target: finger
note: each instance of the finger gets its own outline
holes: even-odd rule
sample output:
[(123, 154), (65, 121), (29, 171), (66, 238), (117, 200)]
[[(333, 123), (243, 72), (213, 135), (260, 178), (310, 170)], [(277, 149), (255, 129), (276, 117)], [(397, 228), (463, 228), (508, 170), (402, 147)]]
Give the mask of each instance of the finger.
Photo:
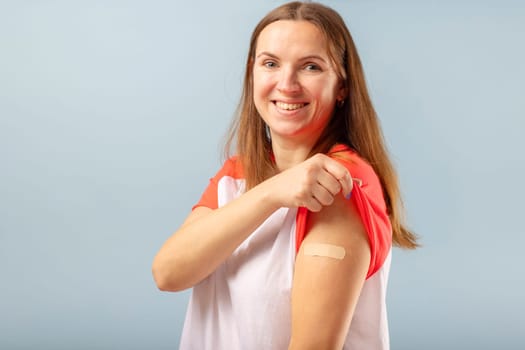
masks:
[(307, 199), (302, 206), (307, 208), (309, 211), (314, 212), (319, 212), (323, 207), (319, 201), (315, 198), (312, 196)]
[(350, 198), (353, 187), (353, 180), (349, 172), (347, 171), (339, 181), (341, 183), (342, 189), (342, 193), (345, 197), (346, 199)]
[(345, 197), (349, 197), (353, 187), (353, 182), (352, 177), (348, 169), (334, 159), (327, 158), (325, 164), (325, 168), (327, 172), (331, 174), (334, 178), (338, 180), (342, 188), (342, 193)]
[(323, 171), (318, 174), (317, 179), (318, 184), (323, 187), (334, 196), (342, 190), (342, 185), (340, 181), (332, 175), (325, 171)]
[(320, 185), (319, 185), (312, 187), (312, 196), (323, 206), (328, 206), (332, 204), (334, 200), (334, 194), (333, 194), (324, 187)]

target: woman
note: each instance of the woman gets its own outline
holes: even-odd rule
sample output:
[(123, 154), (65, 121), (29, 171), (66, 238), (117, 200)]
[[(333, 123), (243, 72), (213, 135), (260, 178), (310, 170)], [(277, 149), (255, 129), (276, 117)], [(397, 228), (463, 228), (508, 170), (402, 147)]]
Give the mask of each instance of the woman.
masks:
[(252, 34), (246, 68), (244, 86), (236, 122), (233, 126), (227, 148), (236, 140), (236, 156), (229, 158), (214, 177), (190, 215), (176, 233), (166, 241), (153, 262), (153, 275), (160, 290), (176, 291), (194, 287), (181, 340), (180, 349), (389, 349), (385, 297), (392, 243), (403, 248), (416, 248), (416, 238), (401, 222), (401, 203), (396, 176), (384, 145), (378, 121), (367, 91), (360, 61), (349, 32), (340, 16), (331, 9), (316, 3), (293, 2), (278, 7), (261, 20)]

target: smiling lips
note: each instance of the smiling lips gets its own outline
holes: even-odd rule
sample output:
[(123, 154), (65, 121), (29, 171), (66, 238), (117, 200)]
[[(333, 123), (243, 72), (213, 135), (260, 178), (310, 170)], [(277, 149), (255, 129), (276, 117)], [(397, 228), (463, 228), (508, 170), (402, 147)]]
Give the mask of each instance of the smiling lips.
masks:
[(279, 101), (276, 101), (274, 102), (277, 107), (281, 109), (290, 111), (299, 109), (307, 105), (307, 103), (287, 103)]

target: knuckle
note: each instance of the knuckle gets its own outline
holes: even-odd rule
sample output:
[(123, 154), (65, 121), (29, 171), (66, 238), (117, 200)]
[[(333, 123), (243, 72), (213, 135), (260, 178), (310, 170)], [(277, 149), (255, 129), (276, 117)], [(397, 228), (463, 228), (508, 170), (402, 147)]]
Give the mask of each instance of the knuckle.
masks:
[(295, 198), (296, 201), (303, 201), (307, 200), (310, 195), (308, 190), (307, 189), (303, 187), (304, 188), (298, 189), (300, 190), (296, 193)]
[(308, 191), (304, 188), (302, 188), (298, 193), (298, 197), (302, 199), (307, 198), (308, 196)]
[(318, 153), (311, 157), (312, 162), (316, 165), (322, 164), (325, 163), (326, 159), (330, 159), (328, 157), (323, 154), (319, 153)]
[(313, 157), (312, 155), (312, 159), (317, 160), (319, 160), (323, 158), (323, 155), (320, 153), (315, 154)]

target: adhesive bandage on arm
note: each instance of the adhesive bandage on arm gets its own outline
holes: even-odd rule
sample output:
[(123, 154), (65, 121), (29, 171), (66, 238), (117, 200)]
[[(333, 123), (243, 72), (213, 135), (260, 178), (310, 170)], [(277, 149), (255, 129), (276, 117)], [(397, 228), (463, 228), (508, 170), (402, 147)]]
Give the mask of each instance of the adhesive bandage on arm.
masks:
[(308, 243), (304, 245), (303, 254), (309, 256), (319, 256), (332, 258), (336, 259), (341, 260), (345, 257), (346, 253), (344, 247), (330, 244), (312, 243)]

